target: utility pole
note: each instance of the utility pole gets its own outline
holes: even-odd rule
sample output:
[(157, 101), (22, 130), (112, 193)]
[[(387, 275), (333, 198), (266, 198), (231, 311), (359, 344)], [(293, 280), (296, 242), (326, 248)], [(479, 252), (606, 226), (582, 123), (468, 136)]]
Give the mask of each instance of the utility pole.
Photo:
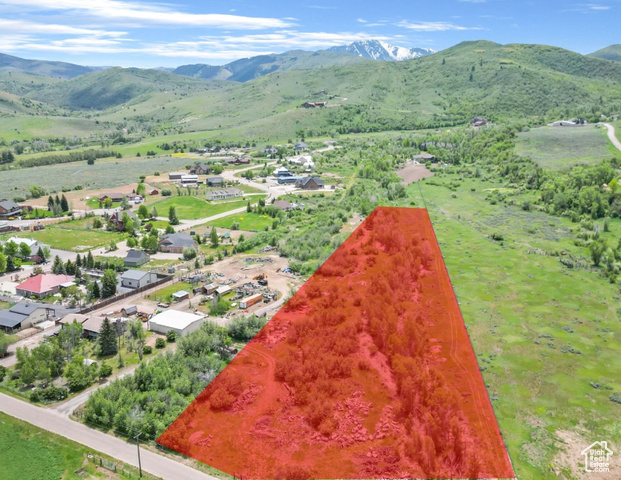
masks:
[(139, 466), (139, 476), (141, 479), (142, 475), (141, 463), (140, 450), (140, 442), (139, 438), (141, 434), (142, 433), (138, 433), (135, 437), (135, 438), (137, 442), (138, 460)]

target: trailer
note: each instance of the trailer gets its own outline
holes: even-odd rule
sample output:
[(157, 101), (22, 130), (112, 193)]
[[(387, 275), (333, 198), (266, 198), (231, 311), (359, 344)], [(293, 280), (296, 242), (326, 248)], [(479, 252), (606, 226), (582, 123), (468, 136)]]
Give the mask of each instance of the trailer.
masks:
[(259, 294), (248, 297), (244, 299), (239, 302), (239, 308), (241, 309), (245, 309), (262, 301), (263, 297), (262, 294)]

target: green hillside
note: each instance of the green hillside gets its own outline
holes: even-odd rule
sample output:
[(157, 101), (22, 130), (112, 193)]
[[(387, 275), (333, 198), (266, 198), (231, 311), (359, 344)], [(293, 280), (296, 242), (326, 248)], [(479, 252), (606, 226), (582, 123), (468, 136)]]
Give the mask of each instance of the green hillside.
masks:
[(354, 64), (370, 60), (348, 54), (325, 51), (311, 52), (298, 50), (278, 54), (262, 55), (238, 60), (222, 66), (214, 66), (202, 64), (179, 66), (173, 73), (196, 78), (205, 78), (246, 82), (277, 71), (312, 69), (318, 68)]
[(41, 88), (31, 90), (27, 96), (55, 106), (75, 110), (105, 109), (136, 101), (151, 93), (171, 91), (183, 96), (193, 94), (214, 87), (215, 83), (202, 80), (194, 80), (163, 71), (132, 69), (113, 68), (107, 70), (86, 75), (60, 83), (46, 85)]
[(607, 60), (621, 62), (621, 44), (616, 44), (604, 48), (595, 52), (591, 53), (589, 56)]

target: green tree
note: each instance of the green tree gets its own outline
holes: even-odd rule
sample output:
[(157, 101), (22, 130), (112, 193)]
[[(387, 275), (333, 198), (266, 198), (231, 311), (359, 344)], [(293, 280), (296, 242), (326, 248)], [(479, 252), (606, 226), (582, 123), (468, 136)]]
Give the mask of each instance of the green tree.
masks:
[(4, 244), (4, 252), (7, 257), (14, 257), (17, 255), (19, 247), (18, 246), (15, 242), (11, 241), (8, 242)]
[(67, 200), (64, 194), (63, 194), (60, 201), (60, 205), (63, 212), (68, 212), (69, 210), (69, 205)]
[(99, 285), (97, 281), (95, 281), (91, 284), (90, 289), (90, 295), (93, 300), (97, 300), (97, 299), (101, 298), (101, 293)]
[(0, 357), (3, 357), (6, 353), (10, 344), (11, 344), (11, 340), (10, 339), (4, 332), (0, 331)]
[(100, 352), (102, 356), (114, 355), (118, 352), (117, 337), (117, 332), (114, 326), (106, 316), (103, 322), (98, 339), (98, 343), (100, 348)]
[(151, 218), (157, 218), (158, 216), (158, 212), (155, 206), (153, 207), (152, 207), (150, 215)]
[(602, 242), (598, 241), (595, 241), (590, 244), (590, 249), (591, 257), (595, 266), (599, 266), (601, 259), (606, 248)]
[(168, 216), (170, 225), (177, 225), (179, 224), (179, 220), (177, 216), (175, 207), (171, 206), (169, 209), (169, 214)]
[(7, 271), (7, 258), (1, 251), (0, 253), (0, 273), (3, 273)]
[(112, 296), (116, 293), (117, 281), (117, 276), (114, 270), (108, 268), (104, 273), (101, 281), (102, 285), (101, 292), (102, 298), (107, 298)]
[(86, 260), (86, 266), (89, 270), (90, 269), (94, 268), (94, 259), (91, 251), (89, 251)]
[(145, 219), (147, 218), (149, 214), (147, 206), (143, 204), (138, 208), (137, 213), (140, 218)]
[(218, 247), (219, 243), (219, 239), (218, 234), (215, 227), (212, 227), (210, 234), (210, 241), (212, 246), (214, 247)]
[(143, 357), (143, 349), (145, 345), (146, 337), (146, 333), (143, 327), (143, 322), (137, 319), (131, 322), (130, 321), (128, 326), (131, 340), (136, 342), (136, 350), (139, 356), (139, 360), (142, 361)]
[(65, 274), (66, 272), (65, 266), (62, 262), (62, 261), (58, 255), (56, 255), (53, 262), (52, 271), (53, 273), (58, 275), (61, 274)]

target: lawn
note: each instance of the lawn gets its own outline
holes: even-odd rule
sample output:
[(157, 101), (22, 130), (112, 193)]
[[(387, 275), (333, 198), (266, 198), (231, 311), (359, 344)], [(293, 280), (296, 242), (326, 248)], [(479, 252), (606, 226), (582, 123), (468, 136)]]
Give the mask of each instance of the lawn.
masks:
[(193, 220), (209, 216), (208, 209), (208, 204), (205, 199), (192, 196), (174, 196), (153, 204), (158, 212), (159, 216), (164, 217), (168, 216), (170, 207), (175, 207), (178, 218), (184, 220)]
[[(113, 479), (128, 478), (127, 475), (120, 475), (104, 469), (88, 459), (88, 455), (93, 454), (111, 464), (116, 464), (118, 471), (123, 471), (135, 478), (138, 474), (137, 469), (112, 459), (85, 446), (44, 430), (0, 412), (0, 475), (3, 479), (36, 480), (52, 480), (82, 478), (108, 478)], [(81, 469), (85, 470), (83, 474), (74, 473)], [(145, 474), (147, 478), (155, 478), (148, 474)]]
[(550, 169), (561, 169), (570, 167), (577, 164), (594, 163), (610, 156), (610, 143), (607, 138), (605, 129), (592, 126), (585, 127), (546, 127), (531, 129), (530, 131), (519, 134), (516, 146), (516, 154), (530, 157), (542, 167)]
[(69, 251), (84, 252), (97, 248), (108, 245), (112, 242), (117, 243), (123, 240), (124, 237), (122, 233), (90, 230), (73, 228), (62, 225), (58, 226), (55, 225), (46, 227), (44, 230), (33, 232), (23, 232), (18, 234), (18, 236), (32, 238), (50, 246), (51, 248)]
[[(568, 220), (487, 201), (488, 189), (502, 186), (466, 180), (454, 192), (445, 187), (421, 183), (423, 193), (494, 409), (518, 477), (523, 480), (556, 479), (554, 465), (564, 465), (580, 458), (561, 461), (558, 452), (566, 449), (559, 439), (565, 430), (575, 435), (581, 448), (590, 444), (594, 438), (607, 438), (612, 445), (621, 445), (621, 434), (614, 425), (619, 414), (619, 405), (609, 400), (610, 393), (621, 391), (621, 330), (617, 310), (620, 298), (618, 286), (609, 284), (595, 272), (583, 269), (568, 269), (554, 256), (529, 253), (536, 249), (546, 252), (561, 251), (587, 259), (588, 250), (573, 244), (572, 223)], [(406, 187), (416, 206), (424, 206), (416, 184)], [(612, 239), (621, 229), (621, 220), (611, 221), (611, 233), (603, 233)], [(434, 176), (436, 182), (457, 182), (458, 175)], [(503, 242), (491, 240), (492, 232), (504, 236)]]
[(193, 286), (192, 284), (185, 282), (178, 282), (171, 285), (167, 286), (152, 293), (146, 297), (149, 300), (159, 302), (163, 302), (170, 303), (172, 300), (172, 294), (181, 290), (187, 291), (191, 293)]
[(267, 215), (261, 215), (254, 213), (243, 212), (239, 214), (235, 214), (209, 222), (206, 225), (210, 227), (213, 226), (220, 228), (224, 228), (231, 229), (234, 222), (239, 224), (239, 230), (250, 231), (263, 231), (267, 227), (271, 227), (274, 221), (274, 219)]

